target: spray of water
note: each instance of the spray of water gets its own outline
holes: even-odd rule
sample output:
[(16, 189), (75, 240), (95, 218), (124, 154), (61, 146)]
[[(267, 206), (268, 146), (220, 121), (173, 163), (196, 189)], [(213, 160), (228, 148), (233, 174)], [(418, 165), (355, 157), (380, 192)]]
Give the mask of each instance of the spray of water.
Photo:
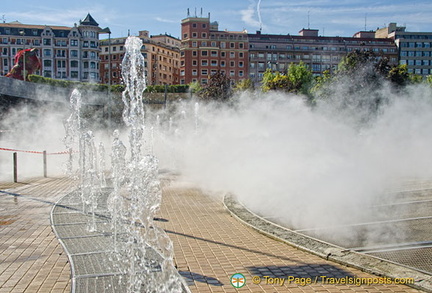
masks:
[[(236, 101), (228, 105), (201, 103), (199, 109), (199, 136), (195, 135), (194, 122), (179, 119), (167, 121), (171, 126), (175, 124), (178, 130), (176, 136), (164, 133), (164, 144), (172, 144), (177, 154), (177, 166), (184, 176), (210, 190), (232, 192), (249, 208), (277, 222), (296, 229), (308, 229), (367, 221), (372, 212), (370, 205), (385, 203), (384, 192), (400, 181), (412, 176), (431, 177), (432, 156), (429, 149), (432, 142), (430, 131), (432, 117), (431, 88), (420, 86), (395, 94), (387, 86), (376, 90), (388, 98), (387, 105), (373, 115), (356, 107), (351, 108), (336, 100), (348, 99), (344, 95), (323, 101), (319, 101), (315, 107), (310, 107), (298, 96), (277, 93), (261, 94), (245, 93), (236, 97)], [(179, 106), (190, 120), (196, 120), (195, 100), (188, 105)], [(170, 165), (170, 152), (164, 153), (165, 145), (155, 145), (157, 156)], [(355, 236), (344, 230), (345, 235), (337, 235), (348, 239)], [(381, 233), (375, 231), (373, 235), (365, 235), (371, 238)], [(356, 99), (368, 99), (359, 95)], [(364, 105), (367, 100), (363, 100), (359, 105)], [(354, 95), (348, 98), (355, 99)]]
[[(129, 131), (129, 147), (130, 153), (127, 157), (125, 147), (119, 138), (119, 132), (115, 131), (114, 136), (112, 162), (113, 160), (113, 177), (114, 191), (110, 198), (114, 235), (114, 258), (119, 269), (127, 278), (128, 292), (181, 292), (188, 291), (183, 279), (175, 269), (173, 261), (173, 249), (171, 241), (163, 229), (157, 227), (153, 220), (160, 206), (162, 194), (158, 178), (159, 163), (157, 158), (151, 154), (144, 154), (144, 150), (152, 149), (145, 146), (144, 111), (142, 97), (143, 92), (146, 86), (145, 82), (144, 59), (141, 53), (142, 41), (135, 37), (128, 37), (125, 46), (126, 51), (122, 64), (123, 69), (122, 74), (126, 88), (122, 95), (124, 106), (123, 119)], [(118, 231), (122, 231), (122, 238), (118, 238)]]

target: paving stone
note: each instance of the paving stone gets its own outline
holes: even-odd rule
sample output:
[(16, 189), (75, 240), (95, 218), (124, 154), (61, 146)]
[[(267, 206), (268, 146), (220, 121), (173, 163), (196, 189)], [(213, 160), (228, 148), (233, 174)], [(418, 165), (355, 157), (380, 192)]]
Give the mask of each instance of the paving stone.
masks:
[[(402, 285), (373, 285), (369, 286), (341, 285), (332, 285), (319, 282), (303, 286), (286, 280), (283, 286), (268, 282), (263, 277), (278, 277), (315, 278), (323, 275), (327, 277), (342, 278), (348, 276), (366, 278), (376, 277), (365, 272), (326, 260), (265, 236), (246, 226), (233, 217), (225, 210), (220, 198), (210, 196), (197, 188), (176, 183), (177, 178), (162, 178), (164, 186), (162, 206), (157, 217), (164, 220), (155, 222), (161, 227), (166, 230), (174, 244), (175, 262), (180, 273), (185, 278), (191, 292), (369, 292), (419, 292), (418, 290)], [(0, 185), (0, 214), (0, 292), (71, 292), (70, 268), (67, 256), (51, 229), (50, 212), (54, 204), (74, 189), (74, 182), (66, 178), (39, 178), (22, 183)], [(92, 280), (82, 278), (77, 285), (84, 292), (97, 292), (98, 285)], [(242, 273), (246, 278), (246, 285), (239, 290), (230, 285), (230, 277), (236, 273)], [(261, 276), (261, 284), (254, 284), (251, 279), (255, 276)], [(78, 206), (72, 197), (69, 204)], [(112, 277), (106, 277), (104, 282), (111, 282)], [(68, 213), (64, 207), (60, 207), (63, 213)], [(117, 292), (112, 288), (106, 292)], [(65, 225), (73, 224), (66, 221)]]

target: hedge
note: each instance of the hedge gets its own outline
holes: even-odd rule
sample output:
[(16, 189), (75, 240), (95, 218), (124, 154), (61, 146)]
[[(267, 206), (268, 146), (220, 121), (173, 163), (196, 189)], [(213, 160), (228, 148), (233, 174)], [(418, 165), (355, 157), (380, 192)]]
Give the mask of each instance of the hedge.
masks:
[[(109, 86), (106, 84), (100, 84), (86, 83), (74, 81), (59, 80), (50, 78), (43, 77), (39, 75), (29, 75), (28, 78), (30, 82), (46, 84), (53, 86), (68, 88), (76, 88), (80, 89), (98, 91), (103, 92), (108, 90)], [(189, 89), (189, 85), (167, 85), (167, 93), (187, 93)], [(156, 93), (165, 93), (165, 85), (149, 85), (145, 90), (145, 92)], [(111, 92), (120, 92), (124, 91), (125, 87), (124, 85), (111, 85)]]

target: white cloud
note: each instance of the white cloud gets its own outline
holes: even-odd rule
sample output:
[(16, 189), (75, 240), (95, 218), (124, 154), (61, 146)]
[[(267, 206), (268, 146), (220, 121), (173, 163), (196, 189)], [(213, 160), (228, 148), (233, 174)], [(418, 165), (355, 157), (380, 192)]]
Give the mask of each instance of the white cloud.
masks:
[(255, 4), (251, 0), (250, 3), (248, 7), (247, 8), (240, 11), (242, 21), (248, 26), (256, 28), (260, 28), (260, 23), (255, 17), (256, 10), (255, 7), (256, 7)]
[(167, 23), (173, 23), (178, 24), (179, 22), (178, 20), (174, 19), (167, 19), (159, 17), (155, 17), (155, 21), (156, 20), (160, 22)]

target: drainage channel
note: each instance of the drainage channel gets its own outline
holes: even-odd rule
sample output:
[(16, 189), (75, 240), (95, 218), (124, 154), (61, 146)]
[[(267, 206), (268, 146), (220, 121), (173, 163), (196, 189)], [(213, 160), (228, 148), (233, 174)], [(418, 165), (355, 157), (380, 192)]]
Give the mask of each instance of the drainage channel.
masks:
[(314, 237), (363, 254), (369, 255), (401, 265), (427, 274), (432, 275), (432, 189), (415, 189), (396, 192), (389, 196), (389, 203), (381, 204), (370, 207), (372, 211), (369, 221), (338, 225), (327, 227), (295, 229), (295, 232)]

